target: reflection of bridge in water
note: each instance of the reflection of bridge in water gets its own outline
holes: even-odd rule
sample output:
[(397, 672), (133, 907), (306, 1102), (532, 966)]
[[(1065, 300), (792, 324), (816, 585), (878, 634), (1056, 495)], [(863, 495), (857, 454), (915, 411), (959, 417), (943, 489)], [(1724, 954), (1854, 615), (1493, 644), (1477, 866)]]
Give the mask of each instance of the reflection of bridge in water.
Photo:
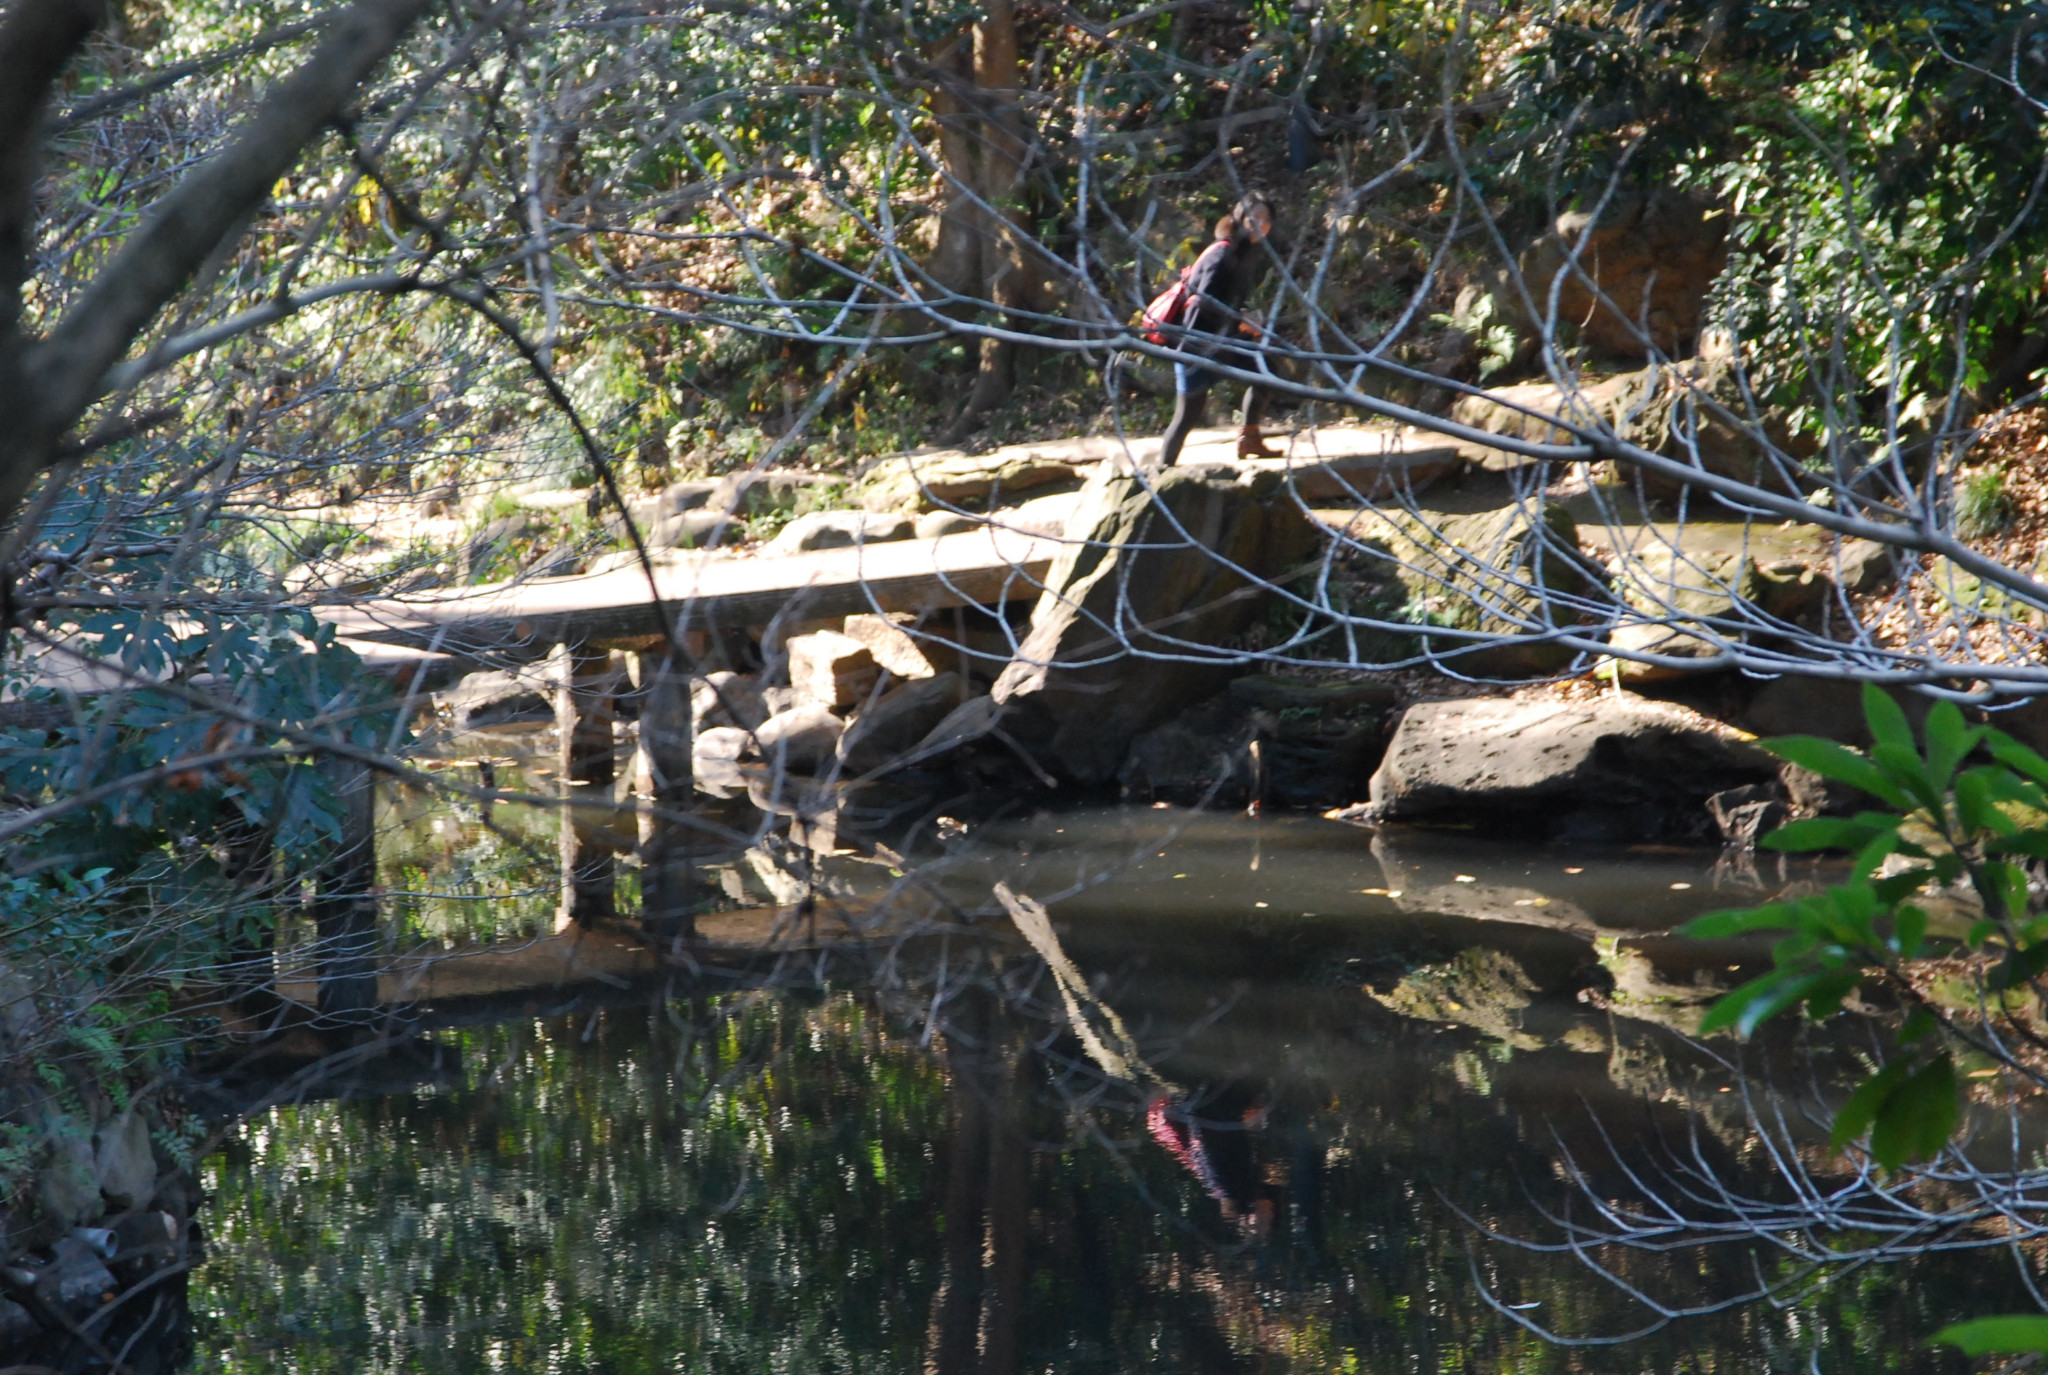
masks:
[[(640, 771), (650, 781), (638, 839), (643, 918), (655, 928), (688, 931), (693, 920), (684, 815), (693, 802), (689, 673), (717, 656), (723, 634), (779, 624), (783, 633), (854, 614), (954, 612), (955, 637), (965, 644), (965, 615), (1008, 620), (1037, 603), (1062, 552), (1091, 537), (1096, 522), (1077, 494), (1032, 500), (1030, 510), (987, 511), (976, 529), (933, 537), (873, 542), (773, 557), (670, 551), (653, 563), (593, 574), (424, 592), (313, 608), (369, 663), (413, 694), (475, 667), (531, 662), (551, 653), (562, 783), (567, 796), (602, 797), (614, 782), (615, 652), (633, 656)], [(1451, 449), (1417, 447), (1389, 431), (1320, 431), (1296, 456), (1227, 464), (1237, 473), (1285, 481), (1304, 508), (1417, 486), (1457, 463)], [(596, 808), (578, 807), (562, 824), (563, 919), (589, 927), (613, 916), (617, 848)], [(365, 1011), (381, 1002), (367, 958), (374, 904), (336, 902), (322, 934), (322, 947), (337, 952), (321, 998), (324, 1007)], [(376, 880), (369, 804), (360, 801), (332, 886), (338, 894), (370, 891)], [(368, 795), (369, 772), (342, 765), (344, 795)], [(1192, 463), (1225, 456), (1214, 443), (1187, 456)], [(1075, 451), (1062, 471), (1079, 481), (1085, 456)], [(1104, 452), (1085, 457), (1099, 471), (1112, 460)]]

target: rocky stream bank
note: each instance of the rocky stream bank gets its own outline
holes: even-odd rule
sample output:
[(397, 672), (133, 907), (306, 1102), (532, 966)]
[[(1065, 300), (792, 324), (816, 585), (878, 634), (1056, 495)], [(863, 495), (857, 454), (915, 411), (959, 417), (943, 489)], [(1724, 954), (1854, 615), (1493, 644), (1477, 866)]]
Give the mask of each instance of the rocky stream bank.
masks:
[[(1377, 431), (1339, 430), (1300, 435), (1287, 459), (1235, 463), (1212, 434), (1175, 469), (1151, 473), (1095, 442), (910, 456), (877, 466), (849, 489), (782, 472), (653, 493), (632, 513), (659, 563), (694, 558), (749, 512), (776, 512), (775, 530), (724, 557), (771, 557), (1012, 527), (1062, 541), (1043, 578), (1022, 576), (994, 603), (808, 618), (799, 596), (766, 624), (691, 628), (689, 771), (701, 804), (727, 818), (792, 816), (791, 840), (827, 852), (871, 814), (903, 815), (906, 799), (942, 799), (952, 818), (1109, 799), (1186, 808), (1310, 811), (1371, 827), (1431, 827), (1567, 845), (1748, 845), (1780, 820), (1854, 805), (1756, 747), (1757, 736), (1806, 732), (1857, 740), (1853, 687), (1812, 679), (1745, 680), (1713, 662), (1738, 602), (1763, 606), (1786, 624), (1818, 628), (1893, 577), (1885, 553), (1799, 527), (1683, 524), (1606, 474), (1582, 473), (1550, 482), (1490, 457)], [(0, 1276), (0, 1351), (145, 1351), (200, 1252), (196, 1190), (163, 1144), (175, 1127), (106, 1105), (89, 1111), (10, 1224)], [(623, 806), (651, 793), (641, 711), (645, 643), (620, 643), (583, 656), (567, 679), (562, 655), (475, 672), (433, 695), (437, 727), (451, 736), (561, 720), (565, 698), (608, 701), (602, 748), (635, 758), (606, 782)], [(1303, 634), (1310, 586), (1331, 606), (1442, 629), (1459, 671), (1368, 672), (1342, 666), (1342, 636)], [(1558, 621), (1556, 608), (1608, 576), (1615, 551), (1658, 547), (1679, 595), (1632, 621), (1593, 627)], [(1660, 664), (1617, 657), (1574, 679), (1550, 677), (1569, 656), (1546, 627), (1657, 651)], [(1437, 892), (1432, 910), (1451, 910), (1477, 892), (1413, 881), (1385, 891)], [(2043, 733), (2024, 708), (1999, 723), (2022, 737)]]

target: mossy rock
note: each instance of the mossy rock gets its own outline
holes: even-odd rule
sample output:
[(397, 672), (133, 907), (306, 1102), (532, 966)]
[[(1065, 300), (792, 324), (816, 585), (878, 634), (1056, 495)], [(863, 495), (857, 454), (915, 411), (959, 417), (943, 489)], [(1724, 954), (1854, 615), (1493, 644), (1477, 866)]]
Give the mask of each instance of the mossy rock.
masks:
[[(1757, 605), (1777, 587), (1763, 578), (1753, 560), (1741, 552), (1692, 552), (1660, 545), (1636, 551), (1627, 573), (1620, 580), (1621, 600), (1644, 618), (1617, 625), (1609, 641), (1623, 648), (1680, 659), (1713, 659), (1723, 651), (1712, 639), (1684, 628), (1689, 621), (1705, 630), (1718, 620), (1720, 633), (1726, 638), (1740, 603)], [(1618, 657), (1611, 661), (1623, 681), (1646, 681), (1682, 673), (1681, 669)]]
[(1502, 637), (1497, 642), (1468, 650), (1463, 638), (1448, 638), (1435, 646), (1442, 654), (1454, 654), (1469, 670), (1507, 677), (1553, 672), (1571, 661), (1573, 650), (1544, 638), (1538, 627), (1576, 624), (1581, 615), (1561, 599), (1599, 595), (1591, 567), (1578, 552), (1577, 523), (1562, 505), (1547, 502), (1537, 509), (1515, 506), (1489, 512), (1444, 516), (1383, 512), (1374, 542), (1408, 596), (1407, 616), (1426, 624)]

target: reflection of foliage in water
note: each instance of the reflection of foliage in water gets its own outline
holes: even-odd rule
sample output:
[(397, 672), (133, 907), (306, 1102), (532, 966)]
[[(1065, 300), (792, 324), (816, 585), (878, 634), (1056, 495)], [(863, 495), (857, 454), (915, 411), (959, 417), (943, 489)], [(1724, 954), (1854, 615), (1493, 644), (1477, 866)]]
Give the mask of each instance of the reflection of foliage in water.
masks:
[[(949, 1168), (960, 1153), (959, 1115), (996, 1085), (888, 1027), (860, 999), (746, 996), (451, 1034), (468, 1078), (455, 1092), (285, 1108), (252, 1125), (213, 1166), (215, 1254), (194, 1282), (202, 1370), (922, 1371), (943, 1264)], [(1486, 1087), (1462, 1085), (1455, 1069), (1475, 1038), (1395, 1021), (1391, 1033), (1332, 1034), (1280, 1072), (1270, 1043), (1239, 1023), (1222, 1040), (1284, 1082), (1256, 1089), (1271, 1118), (1234, 1142), (1251, 1150), (1239, 1178), (1278, 1203), (1270, 1233), (1257, 1242), (1127, 1112), (1079, 1109), (1047, 1092), (1051, 1061), (1032, 1059), (1014, 1026), (994, 1036), (1038, 1067), (1014, 1116), (1026, 1150), (1017, 1371), (1266, 1370), (1685, 1371), (1804, 1368), (1817, 1339), (1825, 1371), (1925, 1368), (1914, 1341), (1985, 1279), (1954, 1267), (1868, 1274), (1793, 1317), (1754, 1307), (1610, 1352), (1546, 1348), (1485, 1309), (1470, 1280), (1471, 1237), (1441, 1200), (1514, 1232), (1532, 1230), (1529, 1195), (1555, 1168), (1554, 1124), (1586, 1159), (1593, 1138), (1557, 1086), (1604, 1080), (1602, 1055), (1494, 1045)], [(1611, 1332), (1631, 1326), (1627, 1300), (1568, 1259), (1482, 1246), (1477, 1254), (1495, 1292), (1570, 1331)], [(1749, 1260), (1728, 1256), (1610, 1256), (1621, 1275), (1700, 1299), (1738, 1287)], [(1208, 1109), (1234, 1122), (1229, 1088)], [(1336, 1028), (1337, 994), (1314, 1017)]]
[[(487, 812), (465, 800), (433, 797), (418, 789), (388, 786), (380, 810), (380, 879), (387, 891), (382, 911), (387, 933), (400, 949), (422, 939), (454, 943), (543, 935), (552, 928), (560, 881), (558, 842), (561, 814), (553, 808), (500, 804)], [(521, 754), (500, 761), (494, 782), (506, 790), (552, 791), (550, 783), (527, 776)], [(448, 772), (465, 782), (477, 781), (471, 760), (457, 759)]]
[[(194, 1300), (214, 1370), (264, 1369), (286, 1354), (297, 1371), (656, 1369), (687, 1353), (695, 1370), (845, 1369), (852, 1354), (914, 1364), (932, 1277), (923, 1267), (873, 1264), (934, 1227), (923, 1144), (936, 1138), (943, 1091), (929, 1064), (890, 1046), (855, 1007), (842, 1000), (816, 1010), (778, 1002), (753, 1003), (726, 1022), (691, 1022), (688, 1004), (649, 1010), (685, 1026), (651, 1032), (618, 1015), (583, 1023), (495, 1028), (455, 1034), (472, 1082), (457, 1093), (285, 1108), (250, 1128), (216, 1165), (218, 1251)], [(747, 1072), (772, 1058), (775, 1073)]]

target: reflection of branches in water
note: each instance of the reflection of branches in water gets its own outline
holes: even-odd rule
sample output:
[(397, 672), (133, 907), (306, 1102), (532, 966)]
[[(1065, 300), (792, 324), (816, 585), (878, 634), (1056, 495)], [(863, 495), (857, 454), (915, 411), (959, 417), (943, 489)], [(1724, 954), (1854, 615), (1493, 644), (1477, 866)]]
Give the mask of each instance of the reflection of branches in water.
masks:
[[(1706, 1150), (1697, 1116), (1688, 1116), (1688, 1140), (1676, 1146), (1662, 1140), (1652, 1159), (1632, 1159), (1597, 1117), (1593, 1121), (1610, 1166), (1633, 1191), (1633, 1200), (1615, 1199), (1561, 1138), (1556, 1139), (1559, 1167), (1571, 1191), (1560, 1208), (1529, 1199), (1551, 1236), (1510, 1235), (1446, 1201), (1483, 1238), (1528, 1253), (1566, 1256), (1649, 1313), (1643, 1325), (1615, 1334), (1561, 1332), (1496, 1293), (1474, 1252), (1470, 1261), (1475, 1284), (1493, 1310), (1546, 1341), (1575, 1346), (1613, 1345), (1643, 1338), (1678, 1321), (1761, 1303), (1793, 1310), (1870, 1268), (1942, 1253), (2006, 1250), (2027, 1293), (2045, 1310), (2048, 1304), (2032, 1272), (2048, 1236), (2048, 1169), (2025, 1167), (2020, 1106), (2010, 1102), (2005, 1111), (2012, 1168), (1990, 1169), (1973, 1158), (1972, 1141), (1952, 1144), (1935, 1159), (1888, 1175), (1857, 1146), (1835, 1155), (1825, 1146), (1829, 1118), (1807, 1107), (1790, 1116), (1782, 1093), (1737, 1077), (1749, 1139), (1778, 1188), (1738, 1186)], [(1670, 1302), (1625, 1278), (1615, 1260), (1626, 1254), (1680, 1255), (1733, 1247), (1749, 1251), (1753, 1284), (1696, 1304)]]

